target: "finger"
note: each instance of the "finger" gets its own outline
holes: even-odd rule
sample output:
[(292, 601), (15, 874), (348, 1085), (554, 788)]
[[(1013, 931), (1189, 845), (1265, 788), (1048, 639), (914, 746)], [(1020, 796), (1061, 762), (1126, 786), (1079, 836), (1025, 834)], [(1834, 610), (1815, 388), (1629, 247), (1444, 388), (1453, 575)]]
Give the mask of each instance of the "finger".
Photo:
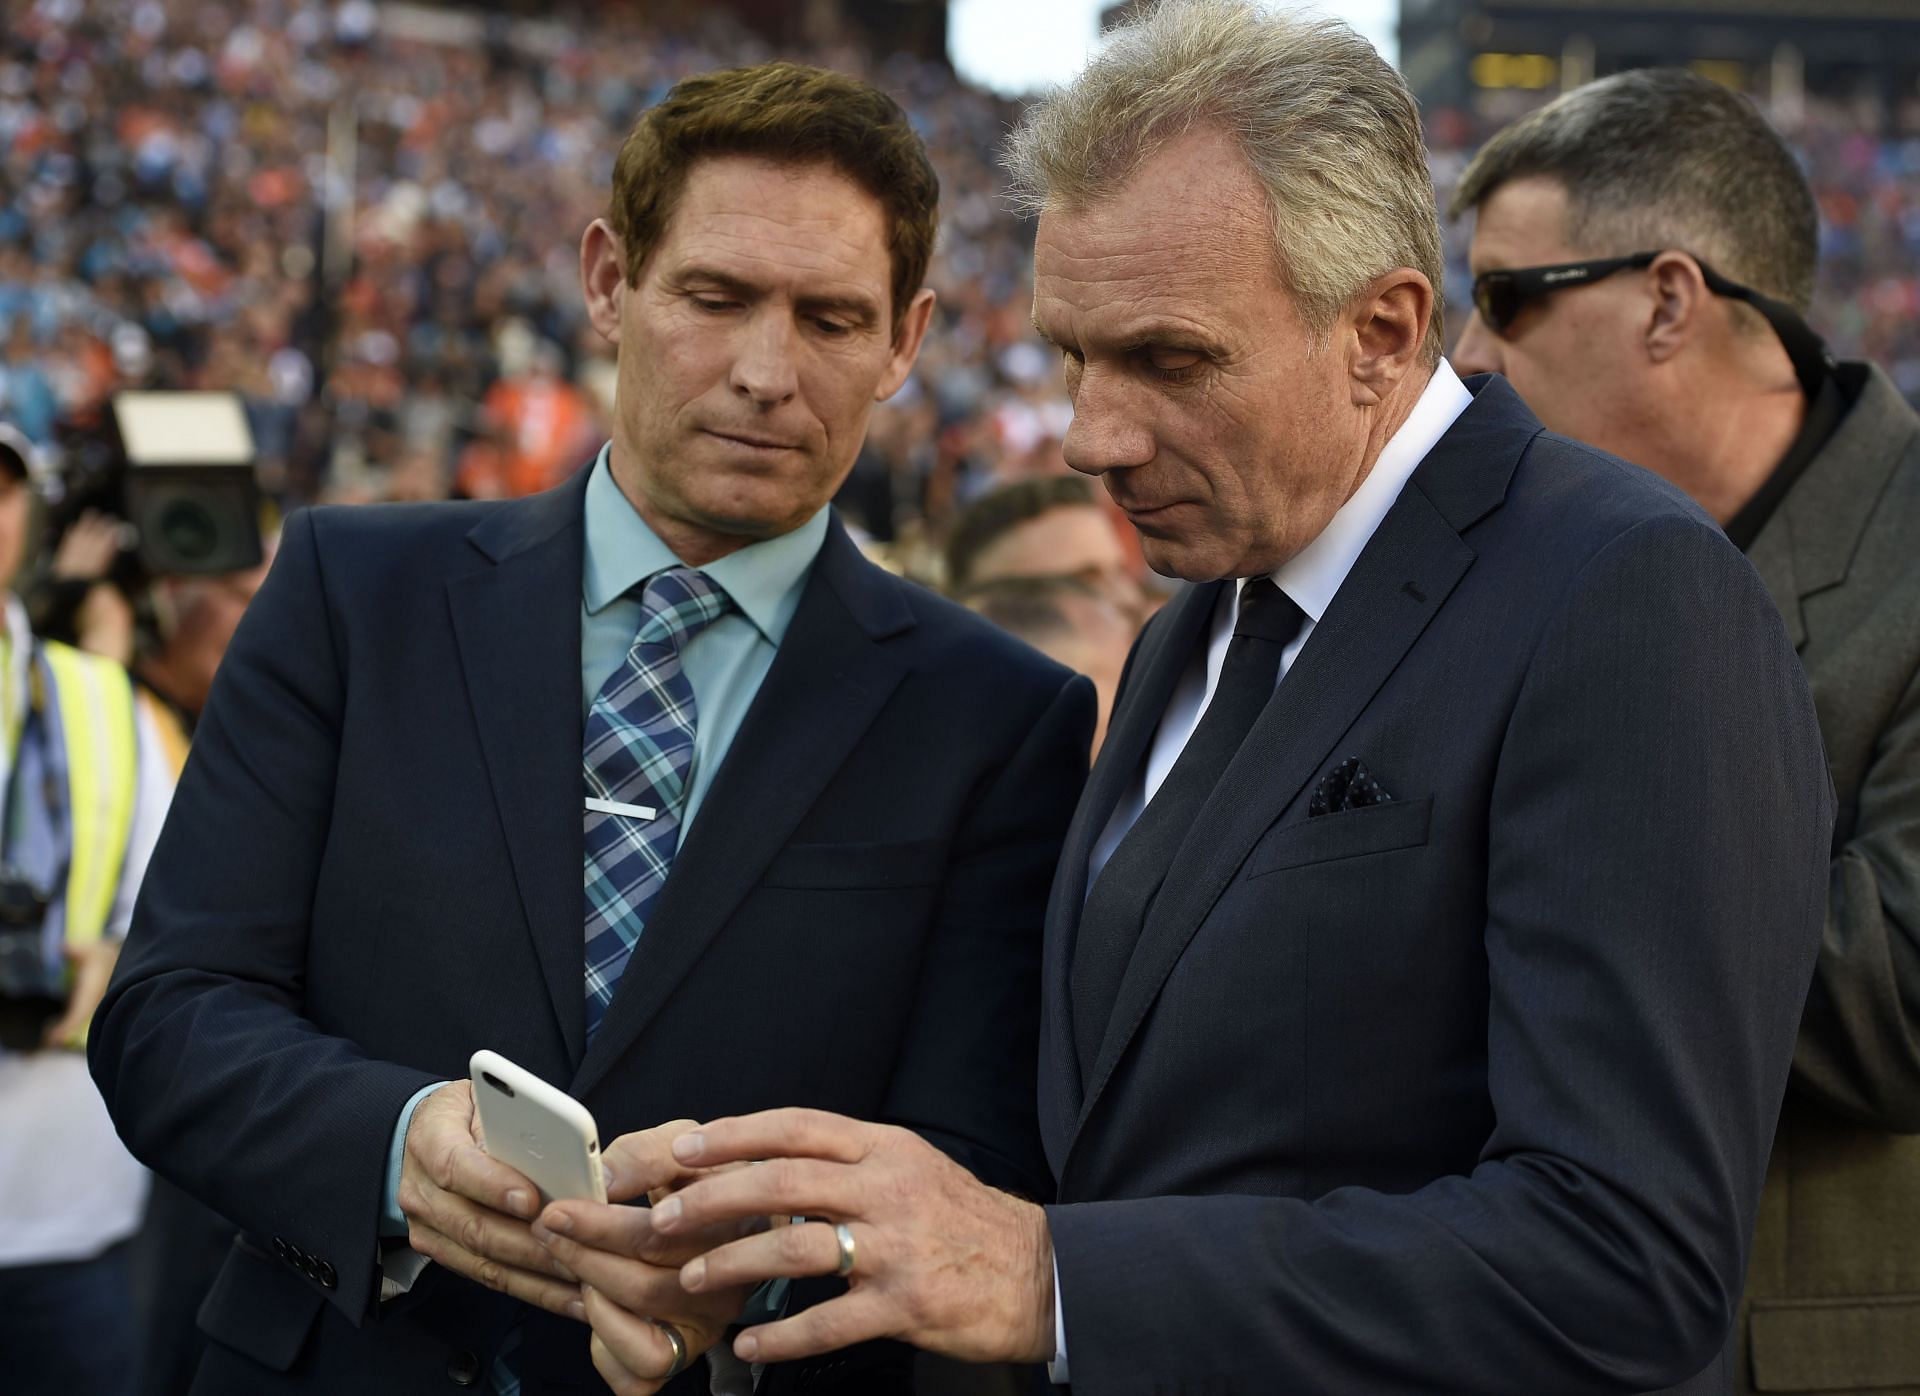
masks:
[(520, 1269), (557, 1275), (564, 1280), (573, 1280), (565, 1265), (534, 1237), (528, 1223), (478, 1206), (456, 1194), (442, 1192), (428, 1196), (420, 1226), (448, 1237), (468, 1253)]
[(673, 1157), (682, 1164), (704, 1167), (730, 1162), (785, 1157), (809, 1157), (845, 1163), (859, 1162), (871, 1150), (881, 1127), (828, 1112), (802, 1108), (784, 1108), (713, 1121), (675, 1137), (672, 1147)]
[(680, 1270), (576, 1245), (563, 1237), (555, 1236), (550, 1244), (554, 1259), (586, 1286), (600, 1291), (626, 1311), (647, 1317), (668, 1317), (689, 1307), (689, 1296), (680, 1283)]
[(470, 1251), (447, 1234), (416, 1224), (409, 1231), (409, 1245), (418, 1253), (471, 1280), (552, 1313), (585, 1321), (579, 1286)]
[(855, 1290), (775, 1323), (748, 1328), (735, 1337), (734, 1354), (748, 1362), (780, 1362), (818, 1355), (877, 1338), (893, 1336), (900, 1330), (891, 1301), (870, 1290)]
[(664, 1241), (655, 1231), (649, 1209), (627, 1204), (602, 1204), (570, 1199), (551, 1202), (536, 1219), (535, 1236), (550, 1248), (557, 1243), (572, 1244), (637, 1259), (654, 1260)]
[[(679, 1272), (680, 1284), (690, 1293), (757, 1284), (776, 1278), (796, 1278), (836, 1274), (841, 1261), (841, 1249), (833, 1226), (823, 1222), (809, 1222), (770, 1230), (742, 1240), (723, 1245), (689, 1261)], [(863, 1226), (850, 1228), (855, 1238), (857, 1262), (860, 1237), (871, 1232)]]
[(441, 1088), (421, 1103), (407, 1132), (406, 1151), (438, 1188), (467, 1198), (495, 1211), (530, 1220), (539, 1210), (538, 1190), (521, 1173), (487, 1155), (474, 1140), (470, 1105), (457, 1094), (464, 1082)]
[(644, 1195), (657, 1188), (669, 1187), (689, 1175), (689, 1170), (674, 1157), (671, 1148), (674, 1138), (698, 1128), (698, 1121), (682, 1119), (618, 1137), (603, 1150), (602, 1161), (607, 1177), (609, 1201), (624, 1201)]
[(751, 1168), (730, 1169), (696, 1180), (652, 1208), (654, 1227), (664, 1234), (675, 1235), (748, 1218), (792, 1214), (823, 1214), (837, 1218), (858, 1215), (864, 1203), (861, 1171), (853, 1166), (807, 1158), (777, 1157)]
[[(595, 1366), (617, 1393), (633, 1389), (633, 1383), (661, 1383), (672, 1369), (676, 1355), (672, 1342), (655, 1322), (620, 1307), (612, 1298), (589, 1287), (582, 1294), (588, 1321), (593, 1326)], [(718, 1335), (697, 1324), (674, 1324), (687, 1348), (688, 1365), (702, 1355)], [(642, 1390), (654, 1390), (654, 1386), (641, 1386)]]

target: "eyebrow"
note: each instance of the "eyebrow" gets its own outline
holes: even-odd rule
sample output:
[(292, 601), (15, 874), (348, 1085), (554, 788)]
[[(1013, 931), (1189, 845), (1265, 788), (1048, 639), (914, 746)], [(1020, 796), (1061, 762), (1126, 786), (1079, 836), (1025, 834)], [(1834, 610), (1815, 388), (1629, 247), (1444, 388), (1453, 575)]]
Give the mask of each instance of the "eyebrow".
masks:
[[(806, 294), (796, 298), (795, 304), (803, 313), (838, 312), (850, 316), (864, 326), (878, 323), (880, 307), (869, 297), (857, 294), (834, 295)], [(673, 280), (684, 286), (695, 283), (708, 284), (740, 299), (757, 298), (765, 293), (763, 288), (716, 268), (695, 265), (684, 268), (675, 274)]]
[[(1130, 354), (1157, 347), (1177, 348), (1212, 355), (1220, 354), (1220, 347), (1214, 339), (1185, 324), (1151, 321), (1132, 330), (1115, 345), (1115, 353)], [(1068, 347), (1058, 341), (1043, 328), (1036, 317), (1030, 321), (1035, 334), (1050, 347), (1064, 350)]]

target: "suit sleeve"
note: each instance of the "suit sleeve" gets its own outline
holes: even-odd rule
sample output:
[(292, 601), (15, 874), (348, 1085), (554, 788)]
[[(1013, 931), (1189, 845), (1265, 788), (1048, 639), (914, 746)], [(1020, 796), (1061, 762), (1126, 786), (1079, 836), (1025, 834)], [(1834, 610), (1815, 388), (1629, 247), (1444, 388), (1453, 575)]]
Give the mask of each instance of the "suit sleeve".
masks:
[(1740, 1295), (1754, 1214), (1821, 921), (1833, 802), (1805, 677), (1756, 576), (1725, 540), (1701, 522), (1666, 518), (1628, 530), (1589, 561), (1550, 616), (1516, 700), (1491, 786), (1486, 878), (1487, 1081), (1497, 1123), (1470, 1174), (1442, 1177), (1405, 1196), (1346, 1186), (1313, 1200), (1220, 1196), (1119, 1200), (1049, 1208), (1074, 1382), (1092, 1389), (1534, 1393), (1632, 1392), (1663, 1388), (1694, 1376), (1721, 1351)]
[(138, 901), (128, 942), (90, 1038), (91, 1067), (117, 1127), (134, 1155), (192, 1195), (258, 1236), (284, 1240), (312, 1258), (313, 1281), (357, 1324), (377, 1294), (377, 1231), (390, 1133), (407, 1098), (435, 1077), (368, 1057), (308, 1018), (302, 995), (314, 893), (333, 816), (333, 789), (346, 695), (345, 671), (330, 623), (314, 515), (307, 511), (289, 522), (272, 572), (244, 618), (222, 665)]
[(969, 810), (955, 842), (935, 926), (920, 973), (911, 1022), (889, 1085), (884, 1118), (915, 1129), (990, 1184), (1029, 1196), (1044, 1196), (1050, 1187), (1039, 1138), (1034, 1081), (1038, 1047), (1040, 960), (1046, 902), (1062, 842), (1086, 777), (1095, 703), (1090, 681), (1076, 675), (1034, 705), (1019, 747), (1003, 756)]
[(1853, 834), (1831, 863), (1826, 924), (1794, 1063), (1795, 1087), (1840, 1113), (1877, 1128), (1899, 1133), (1920, 1133), (1920, 673), (1910, 680), (1877, 744), (1859, 789)]

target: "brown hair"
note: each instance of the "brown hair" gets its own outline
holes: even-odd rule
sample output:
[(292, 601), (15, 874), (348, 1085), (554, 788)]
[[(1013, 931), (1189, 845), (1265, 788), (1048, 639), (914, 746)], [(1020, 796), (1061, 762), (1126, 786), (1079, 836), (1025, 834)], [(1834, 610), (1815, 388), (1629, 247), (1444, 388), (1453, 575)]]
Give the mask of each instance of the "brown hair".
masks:
[(621, 147), (614, 165), (611, 221), (625, 248), (627, 282), (637, 284), (647, 256), (664, 234), (692, 168), (703, 158), (746, 154), (792, 164), (826, 163), (862, 187), (880, 203), (888, 218), (893, 323), (895, 330), (924, 278), (937, 231), (939, 184), (922, 142), (897, 102), (870, 84), (843, 74), (786, 61), (690, 76), (675, 85), (662, 100), (643, 114)]
[(1100, 508), (1092, 483), (1082, 476), (1037, 476), (1011, 482), (985, 493), (968, 505), (952, 526), (945, 549), (949, 589), (958, 591), (973, 584), (973, 571), (981, 556), (994, 544), (1020, 526), (1060, 508)]

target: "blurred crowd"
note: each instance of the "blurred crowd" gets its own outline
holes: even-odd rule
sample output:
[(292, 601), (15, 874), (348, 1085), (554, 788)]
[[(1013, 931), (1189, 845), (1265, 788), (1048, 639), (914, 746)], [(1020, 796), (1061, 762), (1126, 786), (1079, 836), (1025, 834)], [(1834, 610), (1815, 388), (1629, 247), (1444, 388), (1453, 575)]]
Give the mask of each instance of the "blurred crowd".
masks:
[[(20, 0), (0, 46), (0, 411), (45, 448), (97, 418), (108, 393), (125, 386), (238, 388), (249, 404), (266, 486), (285, 504), (519, 494), (547, 487), (587, 460), (601, 438), (612, 386), (610, 351), (584, 321), (577, 284), (577, 233), (603, 206), (614, 151), (633, 118), (684, 73), (771, 56), (766, 43), (715, 9), (670, 5), (608, 7), (584, 23), (534, 22), (349, 0)], [(1052, 360), (1028, 332), (1030, 227), (1004, 209), (995, 152), (1015, 108), (937, 66), (847, 47), (801, 55), (873, 77), (900, 99), (929, 143), (943, 182), (943, 234), (931, 274), (941, 309), (914, 381), (877, 415), (866, 451), (842, 498), (843, 512), (912, 568), (937, 570), (937, 550), (913, 543), (938, 534), (965, 501), (1009, 480), (1055, 472), (1068, 411)], [(1812, 102), (1792, 125), (1820, 198), (1824, 241), (1817, 323), (1842, 355), (1880, 361), (1907, 395), (1920, 398), (1920, 115)], [(1430, 113), (1434, 176), (1444, 193), (1483, 132), (1457, 112)], [(1465, 305), (1465, 228), (1452, 229), (1450, 302)]]
[[(772, 56), (764, 43), (714, 12), (674, 18), (671, 5), (610, 9), (587, 24), (562, 26), (318, 0), (32, 0), (0, 37), (0, 409), (43, 446), (56, 446), (64, 423), (88, 423), (111, 391), (126, 386), (237, 388), (246, 395), (268, 487), (286, 503), (523, 494), (558, 481), (597, 447), (611, 391), (611, 354), (583, 319), (577, 280), (577, 234), (603, 208), (615, 149), (636, 115), (685, 73)], [(936, 67), (894, 57), (877, 65), (853, 48), (804, 55), (874, 77), (901, 100), (929, 143), (943, 182), (944, 235), (931, 272), (941, 310), (917, 379), (881, 413), (847, 495), (848, 513), (882, 540), (924, 513), (942, 514), (989, 479), (1054, 465), (1066, 415), (1054, 365), (1027, 332), (1029, 230), (1002, 210), (994, 154), (1013, 108)]]

